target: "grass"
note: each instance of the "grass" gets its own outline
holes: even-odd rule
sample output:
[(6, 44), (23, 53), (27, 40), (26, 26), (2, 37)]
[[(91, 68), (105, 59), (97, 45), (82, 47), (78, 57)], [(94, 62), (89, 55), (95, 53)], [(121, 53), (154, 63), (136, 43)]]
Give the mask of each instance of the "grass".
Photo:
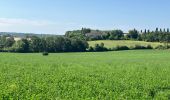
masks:
[(129, 46), (127, 47), (138, 45), (145, 46), (150, 45), (154, 47), (155, 47), (162, 44), (163, 43), (153, 42), (149, 42), (139, 41), (125, 40), (100, 40), (96, 41), (90, 41), (88, 42), (90, 46), (94, 47), (95, 43), (96, 44), (104, 43), (105, 45), (105, 47), (110, 48), (111, 48), (115, 47), (119, 45), (120, 46)]
[(42, 54), (34, 53), (36, 54), (30, 54), (0, 53), (0, 98), (5, 100), (12, 99), (16, 100), (17, 99), (26, 100), (24, 99), (43, 100), (51, 99), (54, 100), (66, 100), (70, 99), (75, 100), (83, 99), (90, 100), (97, 99), (101, 100), (122, 99), (155, 99), (166, 100), (170, 99), (170, 51), (166, 50), (139, 50), (135, 51), (118, 51), (114, 52), (90, 53), (67, 53), (49, 54), (49, 56), (42, 56)]

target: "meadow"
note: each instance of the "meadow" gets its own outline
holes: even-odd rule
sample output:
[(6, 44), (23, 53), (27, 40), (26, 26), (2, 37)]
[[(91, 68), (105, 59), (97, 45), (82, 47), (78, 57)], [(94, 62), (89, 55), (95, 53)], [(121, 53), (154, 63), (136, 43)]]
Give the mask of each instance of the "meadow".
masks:
[(108, 100), (117, 99), (121, 100), (128, 99), (128, 100), (135, 99), (149, 99), (166, 100), (170, 99), (170, 50), (131, 50), (129, 51), (100, 52), (92, 53), (94, 52), (78, 53), (50, 53), (49, 56), (44, 56), (40, 53), (0, 53), (0, 99), (7, 100), (11, 99), (12, 100), (49, 100), (47, 99), (56, 100), (79, 100), (83, 99), (90, 100)]
[(155, 42), (150, 42), (140, 41), (126, 40), (99, 40), (97, 41), (90, 41), (88, 42), (90, 46), (94, 47), (96, 43), (97, 44), (104, 43), (106, 48), (112, 48), (118, 46), (126, 46), (131, 47), (132, 45), (132, 47), (136, 45), (145, 46), (150, 45), (155, 48), (155, 47), (159, 45), (163, 45), (163, 43)]

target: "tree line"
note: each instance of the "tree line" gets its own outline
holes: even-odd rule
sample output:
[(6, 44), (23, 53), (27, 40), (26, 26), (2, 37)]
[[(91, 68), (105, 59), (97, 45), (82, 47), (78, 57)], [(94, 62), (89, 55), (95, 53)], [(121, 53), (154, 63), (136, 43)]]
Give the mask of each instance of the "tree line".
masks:
[(0, 36), (0, 51), (3, 52), (19, 52), (23, 53), (32, 52), (85, 52), (88, 47), (88, 45), (87, 41), (82, 40), (78, 39), (74, 39), (60, 36), (52, 37), (41, 38), (34, 36), (29, 39), (27, 38), (16, 41), (15, 41), (13, 37), (10, 37)]
[(128, 33), (125, 33), (121, 30), (112, 30), (108, 31), (94, 30), (87, 28), (82, 28), (81, 30), (77, 30), (71, 31), (66, 32), (65, 36), (71, 38), (78, 38), (80, 39), (89, 41), (94, 40), (135, 40), (151, 42), (170, 42), (170, 33), (169, 28), (167, 29), (162, 29), (156, 28), (156, 30), (155, 31), (145, 30), (147, 29), (139, 31), (135, 29), (131, 30), (130, 29)]
[[(143, 32), (143, 30), (139, 31), (135, 29), (131, 30), (130, 29), (128, 33), (125, 33), (121, 30), (114, 30), (108, 31), (94, 30), (87, 28), (82, 28), (81, 30), (69, 31), (66, 32), (64, 36), (49, 36), (43, 37), (31, 36), (24, 38), (20, 40), (15, 41), (14, 37), (10, 35), (1, 35), (0, 38), (0, 52), (24, 52), (22, 53), (31, 52), (75, 52), (94, 51), (106, 51), (115, 50), (128, 49), (127, 47), (123, 47), (111, 48), (112, 49), (105, 48), (103, 43), (101, 44), (96, 44), (95, 47), (89, 47), (89, 45), (87, 41), (98, 40), (134, 40), (152, 42), (162, 42), (168, 44), (170, 41), (170, 33), (169, 29), (162, 29), (156, 28), (156, 30), (154, 31), (146, 30), (146, 28)], [(151, 47), (150, 46), (146, 47), (135, 46), (137, 47), (131, 49), (142, 49), (147, 48), (151, 49)], [(165, 47), (161, 46), (157, 48), (169, 48), (168, 45)]]

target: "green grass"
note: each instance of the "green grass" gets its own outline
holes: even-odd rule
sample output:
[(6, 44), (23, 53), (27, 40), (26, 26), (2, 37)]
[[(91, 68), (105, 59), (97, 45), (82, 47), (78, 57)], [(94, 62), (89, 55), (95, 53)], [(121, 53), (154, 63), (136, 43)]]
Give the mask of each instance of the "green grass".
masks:
[(140, 50), (134, 51), (132, 50), (130, 51), (103, 52), (101, 53), (65, 53), (51, 54), (48, 56), (42, 56), (42, 54), (24, 54), (4, 53), (0, 53), (0, 99), (8, 100), (9, 99), (17, 100), (18, 99), (23, 100), (27, 99), (38, 100), (45, 100), (49, 99), (56, 100), (70, 100), (68, 99), (77, 100), (83, 99), (90, 100), (97, 100), (95, 99), (104, 100), (118, 99), (119, 100), (126, 99), (130, 100), (135, 99), (149, 99), (166, 100), (170, 99), (170, 51), (166, 50), (165, 51), (149, 50)]
[(159, 46), (157, 45), (161, 45), (161, 43), (155, 42), (150, 42), (138, 41), (124, 40), (100, 40), (96, 41), (90, 41), (88, 42), (90, 46), (93, 46), (93, 48), (95, 44), (97, 44), (104, 43), (105, 45), (105, 47), (110, 48), (111, 48), (115, 47), (119, 45), (120, 46), (129, 46), (127, 47), (138, 45), (145, 46), (150, 45), (154, 47)]

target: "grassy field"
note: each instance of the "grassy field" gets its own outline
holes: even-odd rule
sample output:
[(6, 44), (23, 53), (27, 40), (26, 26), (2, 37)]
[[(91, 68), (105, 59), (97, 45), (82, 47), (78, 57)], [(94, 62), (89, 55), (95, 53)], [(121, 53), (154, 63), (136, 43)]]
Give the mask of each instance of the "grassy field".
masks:
[(16, 99), (25, 100), (25, 99), (32, 100), (45, 100), (49, 99), (56, 100), (78, 100), (82, 99), (91, 100), (106, 100), (117, 99), (121, 100), (126, 99), (130, 100), (133, 99), (149, 99), (166, 100), (170, 99), (170, 51), (148, 50), (140, 50), (134, 51), (133, 50), (129, 51), (103, 52), (101, 53), (65, 53), (51, 54), (48, 56), (43, 56), (40, 54), (24, 54), (4, 53), (0, 53), (0, 99), (6, 100), (11, 99), (18, 100)]
[(94, 46), (96, 44), (104, 43), (105, 45), (105, 47), (110, 48), (111, 48), (115, 47), (119, 45), (120, 46), (129, 46), (127, 47), (138, 45), (145, 46), (150, 45), (154, 47), (155, 47), (162, 44), (163, 43), (156, 43), (158, 42), (153, 43), (155, 42), (150, 42), (138, 41), (124, 40), (100, 40), (96, 41), (90, 41), (88, 42), (90, 46)]

